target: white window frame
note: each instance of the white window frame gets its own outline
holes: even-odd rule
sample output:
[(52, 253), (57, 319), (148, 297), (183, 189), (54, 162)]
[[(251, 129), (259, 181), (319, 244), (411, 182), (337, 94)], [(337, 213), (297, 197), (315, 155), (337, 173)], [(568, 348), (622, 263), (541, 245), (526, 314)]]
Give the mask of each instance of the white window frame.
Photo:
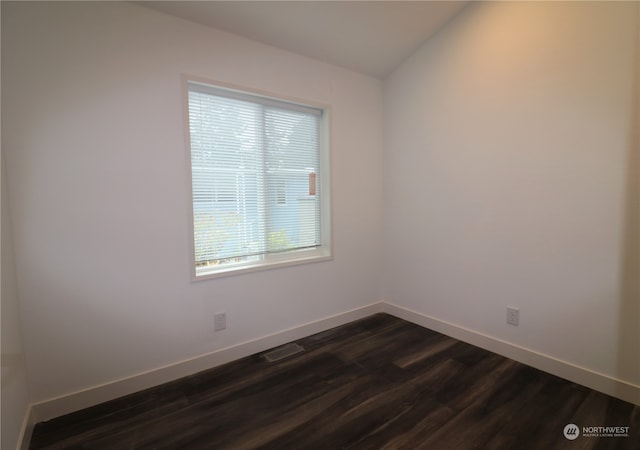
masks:
[[(256, 271), (329, 260), (333, 259), (332, 243), (331, 198), (330, 155), (331, 150), (330, 139), (330, 124), (331, 118), (329, 106), (310, 101), (297, 99), (282, 95), (217, 81), (183, 74), (183, 87), (185, 140), (187, 176), (187, 186), (189, 210), (188, 218), (190, 271), (192, 281), (197, 281)], [(196, 266), (194, 231), (194, 210), (191, 157), (191, 149), (189, 119), (189, 83), (198, 83), (212, 86), (216, 88), (253, 96), (315, 108), (322, 110), (322, 116), (320, 120), (319, 175), (320, 187), (320, 212), (321, 242), (319, 246), (311, 249), (296, 250), (289, 252), (263, 255), (261, 260), (226, 264), (202, 268)]]

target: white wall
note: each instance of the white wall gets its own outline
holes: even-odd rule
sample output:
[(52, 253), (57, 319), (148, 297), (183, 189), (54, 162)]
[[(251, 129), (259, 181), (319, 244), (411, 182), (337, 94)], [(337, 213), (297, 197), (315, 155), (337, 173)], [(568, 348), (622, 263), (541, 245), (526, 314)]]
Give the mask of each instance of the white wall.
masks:
[[(3, 4), (3, 146), (7, 162), (17, 270), (31, 400), (37, 402), (132, 375), (360, 307), (379, 301), (382, 224), (382, 94), (380, 81), (126, 3), (43, 3)], [(187, 220), (188, 210), (181, 75), (185, 73), (332, 105), (333, 261), (190, 283)], [(227, 311), (227, 331), (213, 334), (213, 312)]]
[(27, 424), (29, 402), (25, 361), (22, 343), (22, 335), (15, 272), (9, 215), (9, 208), (6, 185), (5, 165), (2, 163), (0, 183), (1, 187), (1, 279), (0, 326), (1, 368), (0, 449), (14, 449), (18, 447), (21, 438)]
[[(638, 309), (638, 194), (640, 187), (638, 180), (638, 2), (498, 2), (473, 4), (401, 66), (385, 83), (385, 300), (417, 313), (620, 380), (640, 386), (640, 313)], [(506, 305), (520, 307), (520, 327), (514, 327), (505, 323)]]
[(4, 159), (3, 154), (0, 158), (0, 247), (1, 251), (0, 264), (0, 366), (1, 370), (0, 381), (1, 388), (0, 401), (0, 449), (11, 449), (18, 448), (21, 444), (21, 440), (26, 431), (29, 407), (29, 401), (25, 361), (22, 342), (22, 334), (13, 253), (11, 224), (9, 220), (10, 210), (8, 200)]

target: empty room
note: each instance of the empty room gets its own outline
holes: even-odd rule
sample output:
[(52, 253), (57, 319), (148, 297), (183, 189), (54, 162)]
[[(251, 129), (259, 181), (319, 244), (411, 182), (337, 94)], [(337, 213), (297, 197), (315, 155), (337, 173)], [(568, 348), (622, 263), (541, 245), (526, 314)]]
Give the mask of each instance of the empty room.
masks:
[(622, 449), (640, 449), (640, 2), (540, 2), (270, 1), (1, 2), (1, 306), (2, 370), (1, 449)]

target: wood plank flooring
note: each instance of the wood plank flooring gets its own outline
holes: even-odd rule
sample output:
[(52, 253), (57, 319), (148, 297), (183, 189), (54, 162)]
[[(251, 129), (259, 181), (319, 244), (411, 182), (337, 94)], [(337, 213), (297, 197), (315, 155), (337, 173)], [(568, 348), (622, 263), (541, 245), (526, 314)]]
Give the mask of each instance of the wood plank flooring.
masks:
[[(274, 363), (255, 355), (188, 377), (36, 425), (30, 447), (34, 449), (328, 449), (545, 449), (640, 449), (640, 407), (613, 398), (388, 315), (378, 314), (295, 342), (306, 348), (304, 352)], [(628, 437), (597, 437), (581, 436), (571, 441), (564, 437), (563, 430), (568, 423), (596, 427), (617, 426), (630, 427)]]

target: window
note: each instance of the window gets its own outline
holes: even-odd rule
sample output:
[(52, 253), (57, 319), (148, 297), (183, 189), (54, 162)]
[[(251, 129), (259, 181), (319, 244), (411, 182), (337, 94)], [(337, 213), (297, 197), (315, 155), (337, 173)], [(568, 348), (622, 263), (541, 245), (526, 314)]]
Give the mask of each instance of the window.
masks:
[(194, 280), (234, 271), (313, 261), (330, 257), (330, 250), (327, 112), (323, 109), (188, 80), (188, 135), (191, 169), (193, 266)]
[(287, 203), (286, 186), (286, 180), (284, 179), (280, 179), (276, 187), (276, 203), (280, 205), (286, 205)]

